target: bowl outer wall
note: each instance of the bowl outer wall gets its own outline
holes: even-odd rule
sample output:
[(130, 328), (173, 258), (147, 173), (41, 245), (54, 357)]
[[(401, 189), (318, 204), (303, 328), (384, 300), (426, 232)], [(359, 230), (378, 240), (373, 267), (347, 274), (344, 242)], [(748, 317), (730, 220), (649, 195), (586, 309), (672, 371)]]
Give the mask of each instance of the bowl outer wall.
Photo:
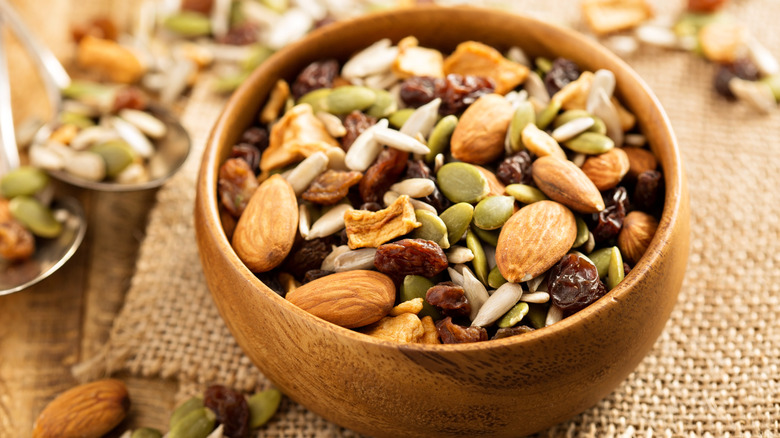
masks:
[[(208, 285), (221, 315), (244, 352), (288, 396), (334, 423), (371, 436), (487, 436), (494, 437), (526, 435), (556, 424), (592, 406), (622, 382), (648, 352), (662, 330), (677, 299), (687, 261), (689, 240), (689, 212), (687, 188), (676, 141), (667, 117), (645, 83), (619, 59), (577, 33), (527, 18), (495, 11), (434, 6), (370, 16), (320, 29), (268, 59), (231, 98), (213, 131), (199, 173), (195, 212), (197, 239)], [(291, 79), (311, 61), (332, 57), (342, 59), (384, 36), (396, 41), (408, 35), (415, 35), (423, 46), (436, 47), (447, 53), (464, 40), (477, 40), (502, 49), (518, 44), (531, 56), (552, 54), (570, 58), (586, 69), (608, 68), (616, 74), (619, 94), (623, 103), (634, 111), (664, 169), (666, 188), (665, 209), (649, 251), (621, 284), (602, 299), (577, 314), (554, 325), (522, 336), (477, 344), (429, 346), (385, 342), (329, 324), (293, 306), (261, 283), (237, 258), (223, 232), (217, 210), (216, 181), (219, 166), (243, 130), (249, 126), (277, 78)]]

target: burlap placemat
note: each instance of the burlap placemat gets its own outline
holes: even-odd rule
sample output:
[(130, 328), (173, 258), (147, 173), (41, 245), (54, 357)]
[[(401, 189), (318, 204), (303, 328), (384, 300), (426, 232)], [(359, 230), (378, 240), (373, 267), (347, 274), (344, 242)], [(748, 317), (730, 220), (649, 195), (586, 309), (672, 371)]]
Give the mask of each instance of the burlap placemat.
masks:
[[(780, 202), (780, 140), (780, 109), (768, 116), (760, 116), (742, 105), (729, 103), (716, 95), (710, 84), (716, 67), (687, 53), (646, 48), (627, 59), (656, 92), (671, 118), (681, 147), (690, 186), (692, 214), (691, 255), (679, 302), (664, 332), (647, 358), (611, 395), (586, 412), (539, 435), (544, 436), (775, 436), (780, 434)], [(123, 370), (136, 375), (178, 379), (181, 397), (200, 391), (209, 383), (218, 382), (244, 390), (266, 387), (269, 383), (241, 352), (214, 308), (203, 278), (194, 237), (192, 213), (197, 166), (205, 141), (223, 102), (208, 91), (209, 83), (201, 83), (194, 91), (182, 120), (193, 137), (195, 152), (182, 171), (159, 192), (157, 205), (152, 212), (130, 291), (104, 354), (78, 369), (84, 376)], [(261, 435), (271, 437), (321, 437), (357, 435), (325, 421), (293, 402), (287, 402)], [(780, 2), (773, 0), (735, 0), (728, 9), (779, 57)], [(582, 28), (575, 0), (526, 1), (513, 3), (515, 10)], [(671, 15), (682, 6), (683, 0), (655, 1), (658, 14)]]

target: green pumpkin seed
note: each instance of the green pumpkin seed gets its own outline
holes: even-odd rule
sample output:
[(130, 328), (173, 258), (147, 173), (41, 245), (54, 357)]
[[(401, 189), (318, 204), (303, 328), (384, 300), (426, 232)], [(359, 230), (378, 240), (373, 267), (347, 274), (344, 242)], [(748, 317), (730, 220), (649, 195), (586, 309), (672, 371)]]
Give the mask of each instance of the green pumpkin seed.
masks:
[(542, 110), (536, 117), (536, 126), (542, 130), (546, 129), (555, 118), (561, 108), (561, 104), (559, 100), (551, 100), (547, 107)]
[(162, 438), (162, 433), (156, 429), (144, 427), (145, 428), (136, 429), (132, 434), (130, 438)]
[(314, 90), (306, 94), (299, 98), (297, 103), (300, 104), (307, 103), (312, 106), (314, 113), (317, 113), (319, 111), (328, 111), (327, 103), (327, 99), (332, 90), (328, 88), (319, 88), (321, 89)]
[(163, 25), (167, 29), (185, 37), (192, 37), (205, 36), (211, 34), (211, 23), (209, 17), (199, 13), (190, 11), (183, 11), (169, 16), (164, 20)]
[(510, 126), (510, 143), (512, 150), (516, 152), (521, 151), (524, 147), (522, 141), (522, 130), (529, 124), (536, 124), (536, 114), (533, 106), (534, 105), (527, 101), (520, 102), (512, 118)]
[(612, 290), (614, 288), (624, 279), (625, 275), (622, 256), (618, 247), (612, 247), (610, 253), (610, 259), (609, 263), (607, 281), (606, 281), (608, 290)]
[(604, 153), (614, 148), (615, 144), (613, 140), (605, 135), (599, 134), (592, 132), (585, 132), (563, 143), (568, 149), (585, 154), (596, 155)]
[(274, 53), (273, 49), (259, 44), (254, 44), (252, 47), (248, 56), (242, 61), (241, 66), (244, 72), (248, 72), (252, 71), (270, 57)]
[(9, 199), (19, 195), (32, 196), (45, 188), (49, 181), (47, 173), (37, 168), (29, 166), (23, 166), (9, 172), (0, 179), (0, 193), (4, 197)]
[(262, 4), (276, 12), (281, 13), (285, 12), (289, 7), (289, 0), (261, 0)]
[(183, 418), (191, 412), (197, 409), (200, 409), (204, 407), (204, 403), (202, 398), (197, 396), (189, 399), (179, 405), (174, 411), (170, 419), (169, 424), (169, 429), (173, 429), (176, 424)]
[(214, 430), (216, 419), (216, 415), (208, 408), (204, 407), (195, 409), (187, 414), (176, 423), (170, 430), (167, 436), (169, 438), (206, 438)]
[(594, 264), (597, 268), (599, 276), (602, 279), (606, 277), (608, 273), (611, 256), (612, 248), (603, 248), (593, 252), (588, 255), (588, 257)]
[(484, 230), (477, 227), (472, 227), (473, 232), (477, 235), (481, 241), (495, 247), (497, 244), (500, 233), (500, 229), (494, 230)]
[(511, 196), (491, 196), (480, 201), (475, 208), (473, 217), (474, 225), (484, 230), (494, 230), (502, 227), (505, 222), (511, 217), (514, 212), (515, 198)]
[(430, 151), (425, 157), (425, 161), (430, 164), (434, 162), (436, 155), (445, 151), (449, 146), (451, 137), (458, 122), (458, 118), (454, 115), (448, 115), (441, 119), (435, 126), (429, 137), (428, 144)]
[(589, 234), (589, 230), (584, 220), (578, 215), (575, 216), (577, 227), (577, 236), (572, 246), (573, 248), (577, 248), (584, 244), (588, 241)]
[(700, 30), (707, 25), (724, 19), (723, 14), (715, 13), (704, 13), (686, 12), (681, 14), (678, 20), (673, 27), (673, 31), (680, 37), (693, 36), (697, 36)]
[(572, 110), (568, 110), (557, 116), (553, 122), (553, 128), (557, 128), (571, 121), (579, 118), (588, 117), (592, 118), (594, 121), (594, 125), (589, 128), (586, 132), (594, 132), (599, 134), (606, 135), (606, 125), (600, 118), (592, 115), (584, 110), (574, 109)]
[(373, 90), (375, 94), (375, 101), (366, 111), (367, 115), (380, 119), (388, 116), (397, 110), (397, 104), (395, 99), (388, 91), (379, 89), (381, 90)]
[(489, 272), (488, 277), (488, 286), (492, 288), (497, 289), (508, 281), (503, 277), (498, 268), (498, 265)]
[(112, 140), (107, 142), (94, 145), (89, 148), (89, 151), (100, 155), (106, 163), (106, 172), (107, 176), (112, 177), (116, 176), (136, 159), (136, 153), (124, 140)]
[(443, 165), (437, 173), (437, 178), (440, 190), (448, 199), (454, 203), (465, 202), (472, 204), (478, 202), (487, 196), (490, 190), (487, 179), (476, 167), (470, 164), (461, 162), (454, 162)]
[(459, 242), (471, 223), (474, 211), (474, 207), (468, 203), (462, 202), (453, 205), (440, 214), (440, 218), (444, 223), (448, 231), (448, 240), (451, 245)]
[(518, 201), (524, 204), (528, 204), (549, 199), (546, 195), (537, 188), (523, 184), (511, 184), (505, 187), (505, 192), (513, 197)]
[(425, 277), (417, 275), (406, 275), (400, 289), (400, 301), (402, 302), (411, 300), (415, 298), (423, 298), (423, 308), (419, 315), (421, 317), (430, 316), (435, 320), (441, 319), (442, 317), (438, 310), (436, 309), (425, 300), (426, 294), (429, 289), (435, 285), (433, 281)]
[(551, 60), (545, 57), (537, 57), (534, 62), (535, 65), (537, 69), (546, 74), (547, 73), (552, 69), (553, 64)]
[(404, 108), (397, 111), (391, 114), (387, 119), (391, 126), (396, 129), (401, 129), (401, 126), (404, 126), (404, 124), (414, 112), (414, 108)]
[(96, 98), (101, 99), (109, 95), (113, 97), (116, 90), (112, 87), (94, 82), (86, 81), (74, 81), (62, 90), (63, 97), (79, 100), (92, 100), (92, 98)]
[(528, 313), (530, 307), (528, 303), (523, 302), (519, 302), (514, 306), (503, 316), (498, 320), (497, 324), (499, 328), (505, 328), (512, 327), (518, 324)]
[(212, 84), (212, 88), (214, 92), (223, 94), (233, 92), (249, 77), (250, 73), (248, 71), (244, 71), (237, 74), (229, 74), (231, 75), (217, 77)]
[(375, 91), (367, 87), (355, 86), (344, 86), (333, 89), (326, 98), (326, 104), (329, 112), (338, 115), (348, 114), (354, 111), (368, 109), (376, 100), (376, 95)]
[(248, 398), (248, 403), (250, 410), (250, 428), (255, 429), (267, 423), (277, 411), (281, 402), (282, 394), (279, 390), (271, 388), (257, 393)]
[(9, 203), (9, 209), (13, 217), (37, 236), (48, 238), (53, 238), (59, 235), (62, 230), (62, 224), (55, 219), (50, 209), (35, 198), (28, 196), (15, 196)]
[(95, 124), (93, 120), (85, 115), (73, 112), (64, 112), (60, 114), (59, 119), (60, 123), (64, 125), (69, 124), (73, 125), (79, 128), (79, 129), (83, 129), (94, 126)]
[(549, 305), (548, 303), (541, 304), (535, 303), (529, 303), (529, 307), (527, 315), (528, 319), (531, 324), (532, 328), (539, 329), (545, 327), (546, 321)]
[(488, 265), (486, 256), (481, 242), (475, 233), (470, 228), (467, 232), (466, 245), (474, 253), (474, 258), (471, 262), (476, 276), (484, 286), (488, 284)]
[(765, 77), (759, 80), (768, 85), (772, 92), (776, 101), (780, 103), (780, 74), (776, 74), (774, 75)]
[(413, 238), (429, 240), (437, 243), (442, 249), (446, 249), (450, 247), (450, 243), (448, 239), (448, 230), (444, 222), (436, 214), (426, 210), (419, 209), (415, 210), (416, 220), (422, 224), (421, 226), (413, 230), (412, 234)]

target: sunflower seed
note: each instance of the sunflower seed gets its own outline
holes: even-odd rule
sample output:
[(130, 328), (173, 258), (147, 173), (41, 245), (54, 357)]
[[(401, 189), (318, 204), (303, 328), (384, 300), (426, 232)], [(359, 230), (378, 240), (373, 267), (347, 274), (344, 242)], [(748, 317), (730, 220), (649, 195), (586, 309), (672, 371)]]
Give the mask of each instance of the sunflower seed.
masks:
[(638, 40), (646, 44), (666, 48), (679, 48), (680, 44), (678, 36), (670, 28), (656, 25), (641, 25), (635, 29), (635, 35)]
[(438, 112), (441, 101), (439, 97), (430, 102), (417, 108), (406, 120), (401, 127), (400, 132), (408, 136), (412, 137), (419, 133), (423, 134), (423, 137), (428, 138), (435, 125), (438, 118)]
[(292, 186), (297, 196), (301, 195), (316, 177), (326, 170), (328, 166), (328, 158), (324, 152), (316, 152), (299, 163), (285, 178)]
[(648, 139), (642, 134), (634, 133), (626, 134), (624, 138), (624, 146), (641, 147), (645, 145)]
[(210, 17), (212, 35), (216, 38), (221, 38), (228, 34), (232, 2), (231, 0), (215, 0), (212, 5)]
[(343, 124), (340, 118), (334, 115), (324, 111), (317, 111), (315, 115), (322, 122), (325, 127), (327, 131), (332, 137), (337, 138), (343, 137), (346, 133), (346, 129)]
[(362, 132), (356, 139), (351, 146), (345, 157), (345, 161), (346, 165), (350, 170), (365, 171), (374, 161), (382, 149), (382, 145), (374, 138), (374, 131), (381, 129), (386, 129), (388, 125), (388, 119), (382, 119), (374, 125)]
[(92, 145), (97, 143), (101, 143), (117, 139), (118, 135), (117, 132), (112, 129), (101, 126), (95, 126), (81, 130), (71, 141), (69, 145), (73, 150), (82, 150), (86, 149)]
[(361, 248), (363, 249), (351, 250), (336, 256), (333, 262), (335, 272), (340, 272), (354, 270), (369, 269), (373, 269), (374, 265), (374, 259), (376, 252), (376, 248)]
[(304, 240), (310, 234), (311, 216), (309, 210), (305, 204), (299, 204), (299, 231)]
[(294, 8), (284, 13), (280, 18), (273, 26), (270, 33), (267, 38), (267, 45), (274, 50), (278, 50), (292, 42), (297, 40), (304, 36), (312, 27), (314, 23), (311, 17), (300, 9)]
[(513, 46), (507, 51), (506, 56), (509, 60), (523, 65), (527, 67), (531, 67), (531, 63), (529, 59), (522, 49), (517, 46)]
[(751, 36), (747, 40), (748, 54), (750, 58), (757, 67), (763, 76), (771, 76), (780, 73), (780, 65), (777, 60), (770, 51), (759, 42), (756, 38)]
[(60, 170), (64, 165), (64, 157), (57, 153), (50, 147), (38, 144), (33, 144), (29, 149), (29, 156), (30, 164), (36, 167), (47, 170)]
[[(449, 269), (448, 267), (448, 273), (452, 282), (459, 286), (462, 286), (463, 284), (464, 279), (462, 274), (455, 269), (450, 267)], [(461, 266), (465, 266), (463, 265), (458, 265)]]
[(178, 59), (170, 68), (166, 70), (165, 83), (160, 92), (160, 101), (164, 104), (172, 104), (182, 93), (187, 87), (190, 79), (197, 69), (196, 64), (188, 59)]
[(484, 302), (476, 316), (472, 321), (471, 326), (476, 326), (483, 327), (491, 325), (514, 306), (521, 298), (523, 294), (522, 288), (519, 284), (507, 282), (500, 287)]
[(595, 120), (590, 117), (581, 117), (583, 118), (578, 118), (564, 124), (554, 130), (551, 135), (557, 142), (563, 142), (572, 138), (586, 131), (595, 124)]
[(478, 314), (480, 309), (489, 297), (489, 295), (483, 283), (475, 277), (473, 273), (468, 268), (464, 267), (463, 270), (463, 286), (465, 295), (471, 304), (471, 308), (470, 319), (473, 321)]
[(526, 293), (521, 297), (521, 301), (532, 303), (545, 303), (549, 301), (550, 297), (549, 292), (538, 291), (536, 292), (532, 292)]
[(344, 65), (341, 72), (342, 76), (348, 79), (359, 78), (382, 73), (389, 71), (398, 54), (398, 48), (391, 45), (391, 41), (387, 38), (380, 40), (364, 49), (353, 56)]
[(110, 122), (120, 137), (127, 142), (129, 146), (141, 156), (145, 158), (151, 157), (154, 153), (155, 149), (153, 145), (149, 140), (138, 128), (126, 121), (118, 117), (111, 117)]
[(133, 184), (142, 183), (150, 180), (149, 172), (147, 170), (141, 163), (131, 163), (115, 176), (115, 181), (122, 184)]
[(67, 157), (64, 161), (64, 170), (78, 177), (91, 181), (99, 181), (105, 178), (106, 174), (106, 163), (100, 155), (90, 152), (74, 152)]
[(457, 264), (466, 263), (473, 260), (474, 256), (473, 252), (469, 249), (465, 247), (461, 246), (452, 246), (447, 253), (447, 258), (449, 263), (453, 264)]
[(389, 190), (383, 194), (383, 202), (386, 208), (388, 206), (397, 200), (400, 195), (400, 194), (391, 190)]
[(272, 9), (265, 6), (259, 2), (253, 1), (244, 1), (239, 2), (240, 8), (240, 15), (245, 16), (250, 22), (256, 22), (266, 28), (272, 28), (280, 19), (280, 14)]
[(438, 214), (437, 210), (431, 205), (427, 203), (423, 202), (419, 200), (410, 198), (410, 201), (415, 210), (423, 210), (436, 214)]
[(767, 83), (759, 81), (748, 81), (735, 77), (728, 81), (729, 90), (741, 101), (746, 103), (761, 113), (766, 114), (772, 111), (776, 105), (776, 101), (771, 88)]
[(364, 85), (370, 88), (377, 90), (385, 90), (391, 87), (398, 81), (398, 77), (388, 70), (387, 72), (379, 73), (369, 76), (364, 79)]
[(407, 195), (412, 198), (420, 198), (428, 196), (435, 191), (436, 185), (433, 181), (427, 178), (410, 178), (391, 185), (390, 190), (398, 193)]
[(535, 293), (546, 278), (546, 274), (542, 274), (526, 282), (527, 287), (528, 285), (529, 293)]
[(131, 109), (121, 109), (118, 114), (121, 118), (133, 125), (150, 138), (157, 139), (164, 137), (167, 131), (166, 124), (147, 112)]
[(206, 438), (223, 438), (224, 436), (224, 424), (220, 424), (217, 428), (212, 431)]
[(347, 204), (340, 204), (333, 207), (312, 224), (309, 234), (306, 238), (306, 240), (311, 240), (317, 238), (329, 236), (339, 231), (345, 227), (344, 214), (353, 207)]
[(623, 132), (619, 116), (617, 110), (604, 89), (597, 89), (592, 100), (590, 94), (588, 98), (588, 103), (594, 105), (587, 108), (588, 112), (602, 120), (606, 126), (607, 130), (607, 136), (611, 138), (616, 146), (620, 146), (623, 142)]
[(438, 173), (439, 169), (445, 164), (445, 159), (444, 154), (440, 153), (438, 154), (437, 154), (434, 160), (434, 173)]
[(603, 90), (604, 94), (609, 98), (613, 96), (615, 88), (616, 82), (615, 76), (611, 71), (603, 69), (598, 69), (594, 74), (589, 93), (587, 97), (587, 101), (586, 105), (587, 111), (592, 113), (591, 109), (597, 105), (597, 100), (599, 97), (599, 93)]
[(523, 88), (527, 91), (529, 98), (534, 98), (545, 105), (549, 103), (551, 98), (541, 78), (537, 73), (533, 71), (529, 73)]
[(339, 147), (333, 147), (328, 149), (324, 152), (328, 159), (328, 169), (339, 170), (347, 170), (347, 165), (346, 167), (345, 160), (346, 152)]
[(417, 154), (426, 154), (430, 152), (429, 148), (424, 144), (407, 134), (388, 128), (379, 128), (373, 131), (374, 139), (380, 143), (399, 150)]
[(551, 305), (548, 311), (545, 321), (545, 326), (549, 326), (555, 323), (560, 321), (563, 317), (563, 313), (561, 309), (555, 305)]

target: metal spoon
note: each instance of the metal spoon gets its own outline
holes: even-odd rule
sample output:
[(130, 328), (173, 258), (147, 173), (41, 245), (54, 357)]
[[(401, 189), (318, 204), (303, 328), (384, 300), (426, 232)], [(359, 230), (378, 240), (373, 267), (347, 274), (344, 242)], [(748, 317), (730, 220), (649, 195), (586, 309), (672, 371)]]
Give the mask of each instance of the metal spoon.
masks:
[[(0, 296), (20, 291), (44, 279), (56, 271), (76, 252), (84, 237), (86, 229), (86, 220), (84, 212), (79, 203), (73, 198), (54, 199), (51, 207), (55, 217), (61, 220), (63, 228), (59, 236), (52, 239), (36, 238), (36, 250), (31, 258), (22, 262), (10, 262), (0, 259)], [(14, 130), (8, 68), (2, 31), (3, 15), (0, 19), (0, 156), (0, 174), (5, 174), (9, 171), (19, 167), (20, 161)]]

